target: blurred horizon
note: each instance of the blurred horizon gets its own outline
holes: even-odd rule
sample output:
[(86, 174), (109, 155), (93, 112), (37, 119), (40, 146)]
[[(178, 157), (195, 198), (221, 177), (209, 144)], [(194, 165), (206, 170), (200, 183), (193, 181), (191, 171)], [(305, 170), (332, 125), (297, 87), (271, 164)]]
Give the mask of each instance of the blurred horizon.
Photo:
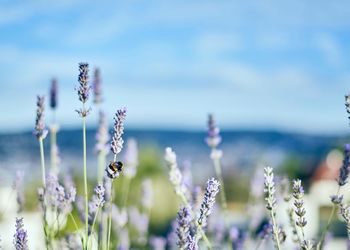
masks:
[[(205, 130), (207, 113), (214, 113), (219, 127), (225, 130), (271, 130), (318, 134), (345, 134), (348, 130), (348, 121), (344, 106), (344, 95), (350, 92), (350, 48), (348, 44), (350, 21), (350, 2), (305, 1), (270, 1), (266, 4), (256, 1), (245, 3), (237, 1), (189, 1), (163, 2), (159, 0), (147, 1), (114, 2), (72, 1), (65, 0), (48, 4), (43, 1), (5, 1), (0, 4), (0, 82), (0, 110), (1, 114), (0, 133), (32, 130), (35, 117), (35, 99), (37, 94), (47, 94), (52, 77), (58, 78), (59, 90), (57, 121), (65, 128), (79, 127), (81, 122), (74, 110), (80, 107), (75, 88), (77, 84), (78, 62), (85, 61), (89, 62), (91, 80), (95, 66), (101, 69), (104, 102), (102, 108), (107, 112), (110, 123), (116, 109), (124, 106), (128, 108), (127, 127), (145, 129)], [(89, 118), (89, 126), (96, 124), (96, 113)], [(52, 116), (47, 112), (47, 124)]]

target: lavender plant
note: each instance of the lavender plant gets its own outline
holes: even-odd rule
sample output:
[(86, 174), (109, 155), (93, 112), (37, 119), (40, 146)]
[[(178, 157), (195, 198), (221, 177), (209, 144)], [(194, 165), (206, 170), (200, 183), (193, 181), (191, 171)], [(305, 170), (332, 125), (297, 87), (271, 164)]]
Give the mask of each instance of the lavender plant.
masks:
[(25, 200), (24, 191), (24, 183), (23, 185), (24, 172), (22, 171), (17, 170), (16, 173), (15, 179), (13, 183), (13, 189), (15, 190), (17, 195), (16, 199), (17, 203), (17, 213), (19, 213), (23, 211), (24, 204)]
[(220, 143), (222, 139), (220, 135), (220, 130), (216, 125), (214, 117), (211, 113), (208, 116), (208, 134), (206, 138), (207, 145), (211, 148), (211, 154), (210, 156), (213, 162), (216, 174), (217, 177), (221, 185), (221, 190), (220, 194), (221, 198), (221, 204), (223, 209), (227, 211), (227, 205), (226, 196), (222, 174), (222, 171), (220, 161), (222, 157), (222, 151), (218, 149), (217, 148)]
[(265, 167), (264, 170), (264, 179), (265, 177), (264, 186), (265, 198), (266, 204), (266, 208), (269, 212), (270, 217), (272, 226), (273, 238), (275, 244), (275, 248), (279, 250), (281, 249), (280, 236), (280, 228), (277, 224), (276, 219), (276, 209), (277, 203), (276, 205), (275, 190), (276, 192), (275, 186), (273, 170), (271, 167)]
[(178, 248), (182, 250), (186, 249), (188, 244), (188, 238), (190, 235), (190, 226), (191, 220), (190, 211), (187, 207), (183, 206), (182, 206), (179, 211), (177, 215), (177, 224), (176, 233), (178, 238), (177, 243)]
[(100, 69), (98, 68), (96, 68), (94, 72), (93, 89), (94, 98), (94, 102), (95, 104), (99, 104), (103, 101), (102, 96), (102, 89), (101, 85), (102, 85)]
[(29, 250), (28, 243), (28, 237), (27, 232), (24, 228), (23, 218), (16, 218), (16, 222), (15, 226), (16, 230), (14, 236), (13, 243), (16, 250)]
[(299, 227), (302, 234), (302, 240), (305, 241), (304, 227), (306, 226), (307, 222), (305, 216), (306, 210), (305, 212), (303, 196), (304, 196), (304, 190), (301, 184), (301, 180), (298, 179), (293, 181), (293, 187), (294, 207), (295, 207), (294, 211), (297, 217), (296, 224)]
[(37, 138), (39, 142), (40, 150), (41, 165), (42, 175), (42, 181), (44, 188), (46, 185), (46, 176), (45, 163), (44, 152), (43, 141), (46, 137), (48, 132), (45, 126), (44, 117), (45, 104), (45, 100), (44, 96), (37, 96), (37, 110), (36, 115), (35, 128), (34, 133)]
[(89, 79), (88, 75), (89, 67), (88, 63), (79, 63), (79, 74), (78, 78), (79, 86), (77, 89), (79, 101), (82, 103), (82, 107), (77, 111), (82, 119), (83, 127), (82, 132), (83, 130), (83, 161), (84, 181), (84, 185), (85, 207), (85, 228), (84, 249), (88, 248), (87, 247), (88, 235), (88, 196), (87, 173), (86, 150), (86, 118), (90, 111), (91, 110), (86, 108), (86, 104), (88, 100), (91, 87), (89, 85)]
[(113, 180), (119, 176), (122, 170), (123, 164), (117, 160), (117, 155), (122, 151), (124, 141), (122, 137), (124, 133), (124, 123), (126, 116), (126, 109), (122, 108), (117, 111), (114, 118), (114, 131), (111, 142), (110, 147), (113, 154), (114, 155), (113, 160), (106, 169), (106, 174), (111, 180), (111, 191), (110, 206), (110, 210), (108, 220), (108, 228), (107, 243), (107, 247), (109, 250), (111, 240), (110, 236), (111, 236), (112, 219), (113, 189)]
[[(335, 212), (336, 206), (336, 202), (333, 201), (334, 197), (339, 197), (341, 187), (343, 187), (348, 181), (349, 174), (350, 160), (350, 144), (346, 144), (344, 147), (344, 156), (343, 163), (339, 171), (339, 175), (337, 179), (337, 182), (338, 186), (336, 194), (331, 197), (332, 204), (333, 203), (331, 212), (325, 228), (323, 231), (322, 235), (318, 244), (317, 245), (317, 249), (322, 249), (325, 237), (329, 229)], [(348, 113), (349, 111), (349, 96), (346, 96), (346, 107)]]
[(50, 106), (52, 113), (52, 121), (50, 125), (50, 145), (51, 171), (58, 173), (58, 166), (60, 162), (59, 151), (59, 149), (57, 143), (57, 134), (59, 130), (59, 126), (56, 122), (56, 111), (58, 103), (58, 83), (56, 78), (52, 78), (49, 94), (50, 100)]
[(98, 155), (98, 172), (97, 174), (98, 178), (98, 182), (102, 182), (106, 163), (106, 156), (108, 155), (109, 151), (109, 147), (108, 142), (110, 138), (108, 132), (108, 124), (105, 113), (103, 111), (99, 111), (99, 122), (98, 129), (96, 135), (96, 142), (95, 149)]

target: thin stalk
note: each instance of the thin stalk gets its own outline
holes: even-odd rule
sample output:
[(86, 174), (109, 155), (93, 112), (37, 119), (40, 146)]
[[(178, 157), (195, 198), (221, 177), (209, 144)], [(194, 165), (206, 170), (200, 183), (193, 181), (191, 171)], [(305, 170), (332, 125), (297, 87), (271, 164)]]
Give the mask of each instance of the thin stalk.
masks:
[(73, 223), (76, 230), (77, 231), (79, 231), (79, 228), (74, 218), (74, 217), (70, 211), (69, 215)]
[(43, 139), (41, 136), (39, 139), (40, 153), (41, 163), (42, 173), (42, 177), (43, 187), (46, 188), (46, 178), (45, 167), (44, 150), (43, 143)]
[(225, 190), (224, 183), (222, 175), (222, 171), (220, 161), (219, 159), (213, 159), (214, 168), (215, 168), (216, 175), (219, 180), (221, 187), (220, 197), (222, 209), (223, 208), (225, 211), (226, 214), (227, 206), (226, 194)]
[(84, 185), (85, 203), (85, 245), (86, 243), (85, 248), (87, 247), (88, 231), (88, 196), (87, 177), (87, 172), (86, 153), (86, 120), (85, 116), (82, 117), (83, 123), (83, 156), (84, 174)]
[[(53, 149), (56, 145), (57, 141), (57, 132), (55, 128), (51, 128), (50, 131), (50, 148), (51, 168), (54, 173), (57, 173), (57, 162), (56, 155)], [(55, 126), (54, 124), (51, 126)]]
[(99, 213), (100, 208), (100, 206), (96, 212), (93, 222), (91, 229), (91, 233), (92, 232), (94, 231), (94, 226), (96, 222), (97, 217)]
[(274, 213), (271, 209), (270, 212), (270, 214), (273, 226), (272, 227), (273, 232), (275, 240), (276, 246), (277, 249), (279, 250), (281, 249), (280, 244), (278, 232), (276, 229), (277, 229), (277, 226)]
[[(91, 227), (91, 231), (90, 236), (88, 242), (88, 244), (91, 243), (91, 237), (94, 231), (94, 227), (97, 217), (99, 213), (100, 208), (100, 206), (96, 212), (95, 216), (93, 220), (93, 223)], [(91, 246), (90, 244), (89, 246)]]
[[(111, 185), (111, 197), (109, 210), (108, 221), (108, 228), (107, 245), (107, 249), (109, 250), (110, 248), (111, 231), (112, 217), (112, 212), (113, 196), (113, 180), (112, 178)], [(113, 158), (116, 159), (116, 158), (117, 157)]]
[[(320, 250), (323, 248), (324, 240), (325, 240), (325, 236), (330, 227), (331, 222), (333, 218), (336, 209), (336, 205), (333, 203), (331, 212), (326, 225), (325, 229), (323, 230), (322, 235), (318, 244), (317, 245), (317, 249)], [(338, 196), (340, 191), (340, 187), (339, 185), (337, 191), (336, 196)]]

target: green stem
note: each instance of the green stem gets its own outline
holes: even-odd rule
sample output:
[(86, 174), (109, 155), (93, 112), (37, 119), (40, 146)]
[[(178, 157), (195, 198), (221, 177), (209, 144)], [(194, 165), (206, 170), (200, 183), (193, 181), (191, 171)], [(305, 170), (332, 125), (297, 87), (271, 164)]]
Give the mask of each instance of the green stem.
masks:
[(96, 222), (97, 217), (99, 213), (100, 208), (100, 206), (96, 212), (93, 222), (91, 229), (91, 232), (94, 232), (94, 226)]
[(74, 218), (74, 217), (70, 211), (69, 215), (73, 223), (76, 230), (77, 231), (79, 231), (79, 228)]
[(213, 159), (213, 162), (217, 178), (218, 178), (221, 186), (220, 199), (221, 197), (221, 205), (225, 212), (226, 214), (227, 208), (227, 204), (225, 188), (223, 179), (222, 175), (222, 171), (220, 161), (219, 159)]
[(281, 249), (280, 244), (279, 238), (278, 231), (276, 230), (278, 226), (277, 226), (274, 213), (271, 209), (270, 214), (272, 221), (273, 227), (272, 225), (274, 237), (275, 238), (276, 248), (279, 250)]
[(46, 178), (45, 167), (44, 150), (43, 143), (43, 139), (41, 136), (39, 139), (40, 153), (41, 163), (42, 173), (42, 177), (43, 187), (46, 188)]
[(52, 125), (50, 131), (50, 146), (51, 170), (55, 173), (57, 173), (57, 163), (56, 154), (54, 150), (55, 145), (56, 147), (57, 141), (57, 131), (55, 127), (52, 127), (57, 125), (53, 124)]
[[(325, 238), (325, 236), (330, 227), (336, 208), (335, 204), (333, 203), (331, 212), (326, 225), (325, 229), (323, 230), (322, 235), (319, 242), (317, 246), (317, 250), (321, 250), (323, 247), (324, 242)], [(340, 187), (339, 185), (337, 191), (336, 196), (338, 196), (340, 191)]]
[(83, 121), (83, 156), (84, 174), (84, 185), (85, 203), (85, 248), (87, 247), (88, 231), (88, 196), (87, 177), (87, 172), (86, 153), (86, 120), (85, 116), (82, 117)]
[(112, 212), (113, 196), (113, 178), (111, 181), (111, 192), (110, 203), (108, 219), (108, 228), (107, 245), (107, 249), (109, 250), (110, 248), (111, 231), (112, 217)]

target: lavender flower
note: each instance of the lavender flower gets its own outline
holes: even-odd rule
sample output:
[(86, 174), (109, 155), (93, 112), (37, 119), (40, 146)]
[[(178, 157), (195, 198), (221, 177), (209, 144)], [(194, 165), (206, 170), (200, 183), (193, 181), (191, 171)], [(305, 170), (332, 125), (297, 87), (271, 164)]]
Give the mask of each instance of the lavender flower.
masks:
[(339, 186), (344, 186), (348, 181), (349, 172), (350, 160), (350, 144), (346, 144), (344, 148), (344, 155), (343, 164), (339, 171), (339, 176), (337, 180)]
[(44, 116), (45, 104), (45, 100), (44, 96), (39, 96), (38, 94), (37, 99), (37, 108), (36, 117), (35, 128), (34, 132), (35, 136), (39, 139), (44, 139), (47, 135), (48, 132), (46, 128), (45, 127)]
[(165, 250), (166, 244), (167, 243), (165, 238), (161, 237), (157, 237), (153, 236), (150, 239), (150, 244), (152, 249), (155, 250)]
[(66, 245), (67, 249), (72, 250), (83, 250), (83, 248), (81, 242), (77, 236), (73, 234), (69, 234), (65, 237)]
[(55, 209), (60, 213), (66, 214), (72, 211), (72, 204), (75, 200), (76, 194), (76, 190), (74, 186), (70, 186), (67, 191), (65, 188), (59, 184), (57, 176), (53, 174), (49, 174), (47, 177), (46, 182), (47, 183), (46, 188), (44, 193), (45, 197), (46, 205)]
[(152, 208), (153, 200), (153, 195), (152, 180), (150, 179), (144, 179), (142, 183), (142, 196), (141, 201), (142, 207), (148, 211)]
[(208, 217), (211, 213), (214, 205), (215, 203), (215, 197), (219, 191), (220, 184), (216, 179), (212, 178), (207, 181), (207, 185), (203, 201), (201, 205), (200, 212), (197, 221), (198, 223), (202, 228), (206, 226)]
[(346, 112), (348, 113), (349, 117), (348, 117), (350, 120), (350, 95), (345, 95), (345, 102)]
[(281, 249), (280, 246), (282, 232), (280, 228), (277, 224), (275, 218), (276, 208), (275, 187), (273, 169), (270, 167), (265, 167), (264, 170), (264, 189), (266, 205), (267, 210), (270, 212), (270, 216), (272, 221), (272, 226), (273, 238), (275, 245), (276, 249)]
[(208, 117), (208, 134), (206, 140), (206, 142), (210, 148), (215, 148), (220, 144), (221, 140), (220, 131), (218, 127), (216, 126), (214, 116), (211, 114), (209, 114)]
[(275, 187), (273, 170), (271, 167), (268, 167), (264, 168), (264, 180), (265, 178), (264, 185), (265, 199), (267, 203), (266, 206), (267, 209), (270, 210), (274, 211), (276, 208), (276, 204), (275, 191), (276, 191)]
[(97, 104), (101, 103), (102, 101), (102, 93), (101, 82), (100, 69), (98, 68), (96, 68), (94, 72), (93, 90), (94, 96), (94, 103)]
[(188, 242), (188, 237), (190, 234), (190, 224), (191, 220), (190, 211), (187, 207), (184, 206), (179, 209), (177, 216), (177, 224), (176, 233), (178, 238), (177, 243), (177, 247), (178, 245), (179, 249), (186, 249)]
[(126, 116), (126, 110), (127, 109), (123, 108), (118, 110), (117, 111), (114, 118), (114, 133), (112, 138), (111, 147), (111, 151), (112, 151), (114, 155), (116, 155), (122, 151), (123, 145), (124, 142), (122, 136), (124, 132), (124, 123)]
[(88, 84), (89, 77), (88, 76), (89, 67), (88, 63), (80, 63), (79, 66), (79, 75), (78, 80), (79, 84), (78, 93), (79, 100), (83, 103), (86, 103), (89, 97), (89, 92), (91, 88)]
[(187, 250), (197, 250), (199, 249), (198, 244), (198, 243), (195, 237), (193, 237), (190, 235), (189, 234), (187, 241), (188, 242), (187, 246)]
[(290, 208), (287, 210), (289, 222), (289, 226), (291, 227), (292, 231), (292, 241), (295, 243), (299, 243), (300, 245), (301, 240), (299, 238), (298, 231), (295, 223), (294, 214), (294, 209), (292, 208)]
[(236, 227), (232, 227), (229, 232), (229, 238), (232, 244), (232, 249), (235, 250), (239, 250), (243, 249), (244, 242), (245, 238), (241, 231)]
[(105, 190), (103, 186), (99, 184), (95, 187), (94, 192), (95, 193), (92, 197), (91, 201), (89, 202), (88, 219), (88, 223), (90, 227), (93, 225), (95, 217), (98, 210), (100, 208), (104, 205), (105, 201), (105, 197), (104, 199), (105, 194)]
[(105, 155), (109, 154), (108, 153), (108, 142), (109, 138), (108, 129), (108, 125), (106, 117), (104, 112), (100, 110), (99, 115), (99, 123), (98, 130), (96, 134), (96, 144), (95, 149), (98, 154), (102, 153)]
[(14, 238), (13, 243), (16, 250), (28, 250), (28, 238), (27, 231), (24, 229), (23, 218), (16, 218), (16, 223), (15, 228), (16, 226), (16, 231), (14, 235)]
[(183, 178), (181, 173), (177, 165), (175, 152), (169, 147), (168, 146), (165, 150), (165, 155), (164, 157), (167, 164), (170, 170), (169, 173), (169, 178), (171, 183), (173, 184), (175, 191), (176, 194), (182, 197), (187, 197), (187, 189), (183, 182)]
[(78, 76), (79, 87), (77, 88), (79, 100), (83, 103), (83, 108), (82, 108), (79, 110), (77, 110), (78, 113), (81, 117), (85, 117), (89, 114), (90, 110), (91, 109), (86, 109), (85, 106), (84, 106), (87, 101), (89, 97), (89, 92), (91, 88), (88, 84), (88, 74), (89, 68), (88, 63), (80, 63), (79, 66), (79, 78)]
[(347, 227), (347, 233), (349, 238), (350, 236), (350, 206), (343, 203), (343, 199), (341, 199), (341, 202), (339, 204), (340, 209), (340, 213), (345, 222)]
[(16, 171), (16, 176), (13, 185), (13, 189), (16, 191), (17, 195), (17, 199), (16, 197), (18, 207), (17, 212), (18, 213), (22, 212), (25, 200), (23, 183), (23, 179), (24, 175), (23, 171)]
[(304, 206), (304, 199), (303, 201), (304, 194), (304, 190), (301, 184), (301, 180), (298, 179), (293, 181), (293, 195), (294, 199), (295, 213), (297, 216), (296, 225), (303, 229), (307, 223), (307, 222), (305, 218), (305, 214), (306, 212)]
[(57, 106), (57, 104), (58, 86), (57, 79), (55, 78), (53, 78), (51, 82), (50, 93), (49, 92), (50, 96), (50, 106), (52, 110), (55, 110)]
[(338, 205), (342, 203), (343, 201), (343, 195), (331, 195), (330, 198), (331, 198), (331, 202), (336, 205)]
[(315, 248), (315, 247), (314, 243), (310, 240), (304, 240), (301, 245), (301, 250), (314, 250)]
[(136, 172), (138, 164), (138, 152), (137, 141), (133, 138), (131, 138), (127, 140), (126, 149), (124, 159), (125, 166), (124, 175), (129, 178), (133, 178), (136, 174)]
[(262, 228), (262, 230), (258, 233), (258, 237), (265, 240), (266, 239), (267, 239), (272, 230), (272, 225), (269, 223), (265, 223)]

